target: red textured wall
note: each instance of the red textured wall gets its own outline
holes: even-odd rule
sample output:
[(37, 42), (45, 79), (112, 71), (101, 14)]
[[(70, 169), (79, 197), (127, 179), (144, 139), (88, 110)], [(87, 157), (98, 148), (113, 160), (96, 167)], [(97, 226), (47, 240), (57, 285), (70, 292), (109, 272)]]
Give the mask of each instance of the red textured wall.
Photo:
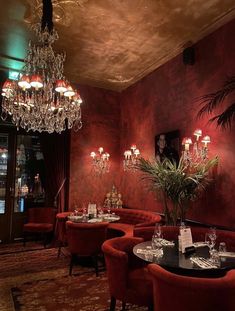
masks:
[[(235, 145), (235, 124), (231, 130), (222, 131), (211, 124), (207, 124), (208, 117), (197, 121), (196, 116), (198, 108), (195, 98), (218, 89), (229, 75), (235, 75), (235, 21), (232, 21), (195, 45), (196, 62), (193, 66), (184, 66), (181, 54), (170, 61), (125, 91), (120, 94), (91, 87), (80, 87), (82, 97), (84, 101), (82, 109), (84, 124), (82, 129), (77, 133), (72, 133), (71, 141), (70, 174), (70, 209), (84, 202), (93, 201), (102, 202), (106, 193), (114, 182), (122, 192), (124, 203), (130, 207), (162, 211), (162, 206), (156, 200), (152, 194), (147, 191), (138, 174), (123, 172), (122, 167), (122, 153), (134, 143), (140, 148), (143, 156), (147, 158), (154, 156), (154, 143), (155, 135), (161, 132), (166, 132), (179, 129), (182, 137), (191, 135), (195, 128), (200, 128), (211, 137), (212, 143), (210, 147), (211, 153), (219, 155), (220, 159), (216, 180), (201, 202), (197, 204), (189, 215), (192, 219), (222, 225), (235, 226), (235, 211), (234, 207), (235, 197)], [(89, 153), (101, 146), (111, 154), (111, 172), (100, 179), (93, 176), (91, 169)]]
[[(235, 226), (235, 210), (234, 206), (235, 198), (235, 144), (235, 126), (230, 130), (222, 131), (214, 125), (207, 125), (208, 116), (201, 120), (195, 119), (198, 108), (195, 98), (218, 89), (223, 83), (227, 76), (235, 75), (235, 20), (205, 38), (195, 45), (196, 63), (192, 66), (183, 65), (181, 54), (173, 59), (122, 93), (121, 98), (121, 134), (120, 147), (122, 152), (129, 147), (131, 143), (136, 143), (145, 158), (151, 158), (154, 154), (154, 136), (161, 132), (166, 132), (179, 129), (182, 137), (191, 135), (195, 128), (202, 128), (203, 132), (211, 136), (212, 142), (210, 148), (212, 154), (218, 154), (220, 158), (216, 182), (206, 194), (205, 198), (193, 209), (190, 216), (196, 220), (223, 225)], [(136, 174), (122, 173), (121, 188), (126, 203), (131, 207), (161, 211), (163, 207), (144, 189), (144, 185)]]
[[(86, 86), (81, 86), (79, 89), (83, 100), (82, 107), (82, 112), (83, 128), (76, 133), (72, 131), (71, 134), (70, 171), (69, 207), (73, 210), (76, 204), (79, 208), (83, 203), (94, 202), (99, 203), (103, 202), (106, 193), (111, 190), (113, 184), (117, 185), (119, 177), (120, 147), (120, 131), (119, 133), (120, 123), (119, 94), (114, 92)], [(92, 170), (90, 153), (97, 150), (101, 145), (110, 155), (111, 168), (109, 173), (101, 177), (94, 175)]]

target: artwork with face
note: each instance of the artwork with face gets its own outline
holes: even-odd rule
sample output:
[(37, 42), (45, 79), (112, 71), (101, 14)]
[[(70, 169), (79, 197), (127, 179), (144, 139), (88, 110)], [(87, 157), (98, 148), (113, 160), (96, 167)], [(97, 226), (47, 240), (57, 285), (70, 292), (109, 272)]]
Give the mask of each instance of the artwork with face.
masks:
[(155, 138), (155, 156), (157, 160), (161, 162), (166, 158), (167, 158), (178, 163), (179, 161), (179, 132), (180, 131), (176, 130), (170, 132), (158, 134)]

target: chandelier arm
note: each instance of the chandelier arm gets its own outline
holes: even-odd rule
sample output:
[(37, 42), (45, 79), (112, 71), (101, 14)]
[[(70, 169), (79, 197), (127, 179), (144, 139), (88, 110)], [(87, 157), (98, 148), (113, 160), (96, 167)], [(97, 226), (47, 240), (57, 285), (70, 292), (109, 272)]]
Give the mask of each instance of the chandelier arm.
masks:
[(43, 0), (43, 13), (41, 23), (41, 30), (44, 31), (47, 26), (49, 32), (52, 32), (53, 28), (53, 10), (52, 1), (50, 0)]

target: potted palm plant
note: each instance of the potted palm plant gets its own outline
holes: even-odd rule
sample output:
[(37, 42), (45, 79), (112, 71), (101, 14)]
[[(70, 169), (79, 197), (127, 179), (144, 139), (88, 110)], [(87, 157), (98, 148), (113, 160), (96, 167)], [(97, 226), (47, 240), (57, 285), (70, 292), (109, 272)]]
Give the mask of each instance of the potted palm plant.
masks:
[(166, 158), (161, 162), (157, 160), (149, 161), (141, 157), (135, 167), (143, 173), (142, 179), (148, 181), (150, 185), (150, 190), (151, 190), (157, 193), (158, 197), (162, 202), (164, 207), (165, 218), (166, 224), (176, 225), (179, 218), (184, 221), (186, 214), (191, 202), (196, 200), (209, 183), (211, 180), (209, 173), (210, 169), (218, 163), (218, 157), (198, 163), (190, 163), (190, 165), (181, 157), (179, 163), (177, 163)]

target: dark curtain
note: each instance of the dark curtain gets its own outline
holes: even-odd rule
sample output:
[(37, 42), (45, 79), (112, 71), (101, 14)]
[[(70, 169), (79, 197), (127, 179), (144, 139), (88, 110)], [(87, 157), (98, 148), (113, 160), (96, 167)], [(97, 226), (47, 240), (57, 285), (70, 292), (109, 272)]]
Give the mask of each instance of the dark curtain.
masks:
[(56, 205), (58, 212), (64, 212), (67, 208), (67, 189), (69, 174), (69, 167), (68, 163), (69, 155), (69, 143), (70, 131), (65, 131), (60, 134), (50, 134), (44, 133), (40, 135), (40, 140), (45, 163), (45, 179), (46, 201), (46, 206), (51, 206)]

